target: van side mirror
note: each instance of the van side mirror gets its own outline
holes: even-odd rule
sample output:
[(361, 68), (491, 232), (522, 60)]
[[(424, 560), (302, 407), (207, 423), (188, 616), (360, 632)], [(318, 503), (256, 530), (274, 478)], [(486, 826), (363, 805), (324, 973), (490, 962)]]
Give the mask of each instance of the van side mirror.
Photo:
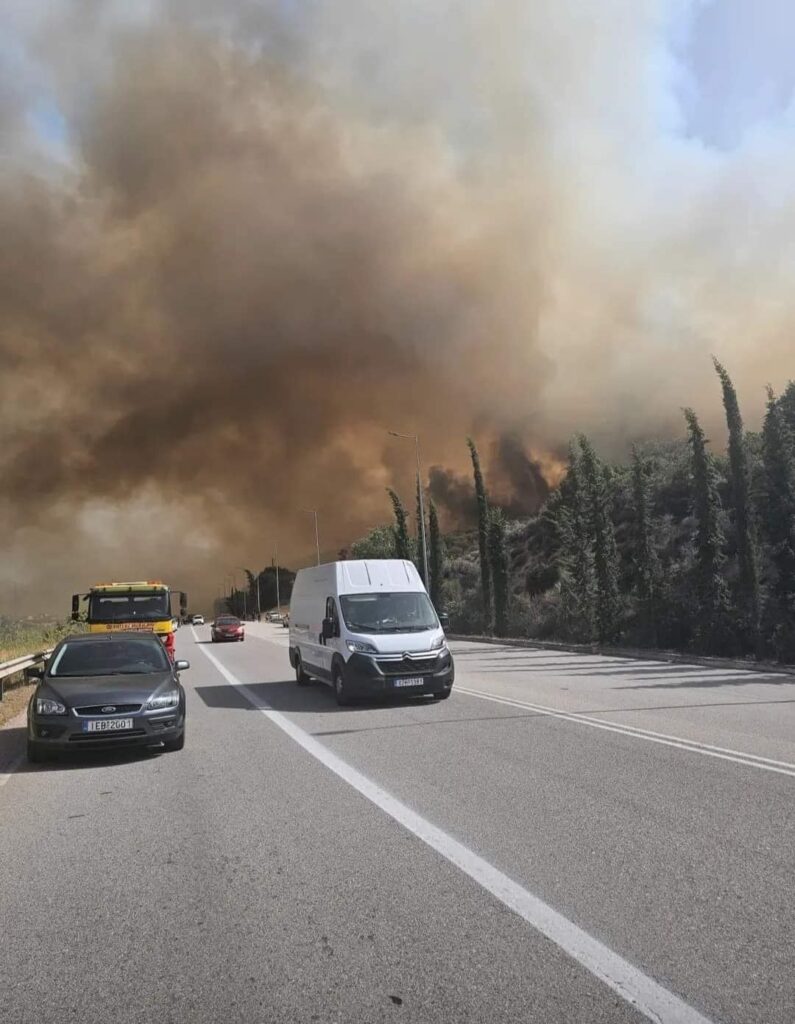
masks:
[(439, 612), (438, 616), (441, 627), (445, 630), (449, 629), (450, 622), (448, 613), (444, 612)]
[(190, 668), (190, 662), (186, 660), (177, 660), (175, 663), (175, 667), (176, 671), (181, 671), (186, 670)]
[(334, 626), (332, 618), (324, 618), (322, 624), (322, 637), (325, 641), (334, 637)]
[(79, 604), (80, 594), (72, 594), (71, 614), (71, 618), (74, 622), (79, 620)]

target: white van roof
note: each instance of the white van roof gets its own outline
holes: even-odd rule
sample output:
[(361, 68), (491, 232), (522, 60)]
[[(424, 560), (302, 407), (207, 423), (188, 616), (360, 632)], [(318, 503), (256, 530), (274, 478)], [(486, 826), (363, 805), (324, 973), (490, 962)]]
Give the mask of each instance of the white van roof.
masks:
[(370, 592), (379, 590), (395, 592), (413, 592), (424, 591), (422, 580), (413, 562), (399, 559), (369, 559), (336, 562), (338, 591), (339, 594)]

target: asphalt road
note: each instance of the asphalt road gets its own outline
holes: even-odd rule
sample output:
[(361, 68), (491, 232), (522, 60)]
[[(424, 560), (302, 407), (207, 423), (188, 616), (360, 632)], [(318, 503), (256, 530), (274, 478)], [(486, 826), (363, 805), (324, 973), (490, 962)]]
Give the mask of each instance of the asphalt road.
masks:
[(11, 1024), (167, 1022), (490, 1022), (630, 1022), (651, 1019), (631, 1003), (665, 1005), (659, 1019), (687, 1024), (705, 1019), (735, 1024), (791, 1024), (795, 1018), (795, 813), (795, 678), (457, 643), (457, 689), (446, 703), (339, 708), (326, 687), (296, 688), (287, 661), (286, 630), (251, 625), (245, 644), (210, 645), (208, 628), (179, 630), (178, 653), (193, 665), (182, 677), (188, 691), (189, 733), (185, 751), (165, 755), (94, 757), (8, 771), (22, 747), (22, 729), (0, 731), (0, 1020)]

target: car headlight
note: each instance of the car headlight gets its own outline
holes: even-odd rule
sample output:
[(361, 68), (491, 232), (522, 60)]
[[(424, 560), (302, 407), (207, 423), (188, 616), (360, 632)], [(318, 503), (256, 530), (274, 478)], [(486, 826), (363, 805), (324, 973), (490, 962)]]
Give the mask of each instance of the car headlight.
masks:
[(36, 713), (39, 715), (63, 715), (67, 713), (67, 709), (63, 703), (53, 699), (39, 697), (36, 700)]
[(366, 642), (360, 641), (347, 640), (346, 643), (348, 650), (352, 653), (363, 653), (374, 654), (378, 653), (377, 648), (372, 644)]
[(446, 639), (444, 635), (443, 635), (434, 640), (429, 649), (433, 651), (439, 650), (444, 650), (447, 646)]
[(177, 706), (179, 702), (179, 693), (175, 690), (163, 695), (152, 697), (147, 701), (146, 706), (147, 710), (163, 709)]

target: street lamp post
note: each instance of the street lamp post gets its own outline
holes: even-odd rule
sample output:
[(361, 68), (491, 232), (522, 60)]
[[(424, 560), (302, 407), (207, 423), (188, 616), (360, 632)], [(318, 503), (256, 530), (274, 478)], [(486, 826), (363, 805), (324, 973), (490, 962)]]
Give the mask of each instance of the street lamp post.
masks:
[(277, 611), (280, 614), (280, 594), (279, 573), (278, 550), (278, 542), (275, 542), (274, 547), (274, 556), (276, 580)]
[(413, 439), (415, 442), (419, 504), (421, 536), (422, 540), (424, 578), (426, 587), (430, 588), (430, 583), (428, 563), (428, 552), (426, 538), (424, 504), (420, 457), (419, 436), (415, 434), (405, 434), (392, 431), (387, 431), (391, 436), (404, 439)]
[(318, 513), (316, 509), (312, 509), (302, 508), (301, 511), (314, 516), (314, 522), (316, 546), (317, 561), (317, 565), (320, 565), (319, 533), (318, 530)]

